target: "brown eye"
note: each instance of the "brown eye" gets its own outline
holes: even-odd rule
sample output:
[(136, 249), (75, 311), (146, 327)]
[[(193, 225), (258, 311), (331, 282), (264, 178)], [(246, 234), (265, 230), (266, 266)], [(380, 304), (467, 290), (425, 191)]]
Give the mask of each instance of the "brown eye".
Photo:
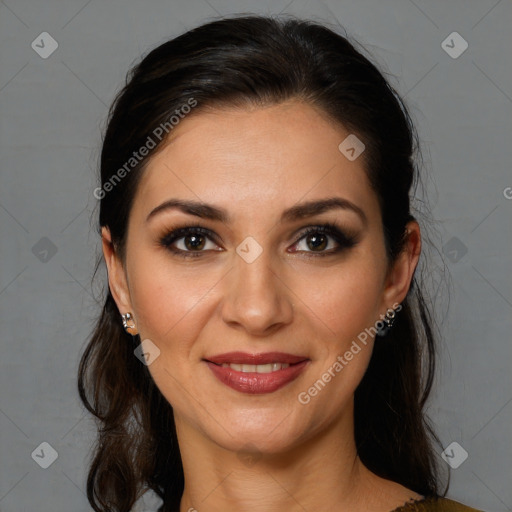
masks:
[(306, 239), (306, 243), (308, 247), (311, 251), (322, 251), (327, 247), (328, 243), (328, 237), (324, 234), (318, 233), (308, 235)]
[(197, 257), (212, 251), (221, 251), (222, 249), (214, 240), (218, 239), (214, 233), (199, 226), (178, 228), (168, 233), (160, 239), (159, 244), (176, 254), (185, 257), (192, 256)]
[(291, 252), (299, 252), (304, 254), (308, 254), (312, 256), (327, 256), (339, 253), (356, 245), (357, 241), (357, 235), (342, 231), (334, 225), (330, 224), (325, 224), (317, 226), (311, 226), (305, 230), (297, 241), (290, 249)]
[(195, 251), (202, 250), (206, 244), (206, 236), (195, 234), (184, 237), (184, 243), (186, 248), (191, 251)]

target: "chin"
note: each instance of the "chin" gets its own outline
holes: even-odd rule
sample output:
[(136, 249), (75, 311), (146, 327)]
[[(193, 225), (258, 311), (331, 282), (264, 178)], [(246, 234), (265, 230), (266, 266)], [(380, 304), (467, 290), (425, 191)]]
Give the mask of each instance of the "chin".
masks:
[[(243, 421), (243, 417), (231, 418), (229, 414), (225, 415), (226, 420), (210, 434), (213, 441), (224, 448), (233, 452), (251, 452), (263, 454), (280, 454), (290, 450), (302, 440), (307, 437), (308, 428), (295, 420), (293, 412), (287, 411), (284, 408), (280, 411), (275, 411), (271, 414), (260, 416), (255, 422), (253, 418)], [(253, 417), (259, 413), (253, 410), (249, 412)]]

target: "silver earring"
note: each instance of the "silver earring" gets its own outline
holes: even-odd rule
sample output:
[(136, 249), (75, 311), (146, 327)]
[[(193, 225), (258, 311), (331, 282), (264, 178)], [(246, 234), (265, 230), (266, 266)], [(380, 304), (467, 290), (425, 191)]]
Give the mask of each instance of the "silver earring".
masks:
[(130, 330), (134, 330), (136, 329), (135, 322), (131, 313), (129, 311), (128, 313), (122, 314), (122, 321), (125, 331), (131, 334)]
[(377, 335), (380, 336), (385, 336), (389, 332), (393, 325), (395, 321), (396, 317), (396, 311), (393, 309), (389, 308), (386, 312), (382, 323), (384, 324), (377, 329)]

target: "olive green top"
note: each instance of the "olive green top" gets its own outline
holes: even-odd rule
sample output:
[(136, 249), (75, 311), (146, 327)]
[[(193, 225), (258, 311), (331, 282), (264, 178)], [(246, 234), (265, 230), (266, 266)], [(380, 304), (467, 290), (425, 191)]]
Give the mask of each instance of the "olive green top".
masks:
[(418, 501), (412, 501), (392, 511), (393, 512), (482, 512), (452, 500), (444, 498), (425, 498)]

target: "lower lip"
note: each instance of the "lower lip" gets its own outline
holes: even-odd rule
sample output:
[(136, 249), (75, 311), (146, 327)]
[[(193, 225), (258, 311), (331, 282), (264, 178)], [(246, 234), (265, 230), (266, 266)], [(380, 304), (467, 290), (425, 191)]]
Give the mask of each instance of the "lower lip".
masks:
[(237, 391), (248, 394), (262, 394), (274, 392), (297, 378), (307, 365), (308, 360), (291, 365), (287, 368), (282, 369), (269, 373), (244, 372), (236, 371), (229, 367), (224, 367), (207, 361), (207, 364), (217, 378), (226, 385)]

